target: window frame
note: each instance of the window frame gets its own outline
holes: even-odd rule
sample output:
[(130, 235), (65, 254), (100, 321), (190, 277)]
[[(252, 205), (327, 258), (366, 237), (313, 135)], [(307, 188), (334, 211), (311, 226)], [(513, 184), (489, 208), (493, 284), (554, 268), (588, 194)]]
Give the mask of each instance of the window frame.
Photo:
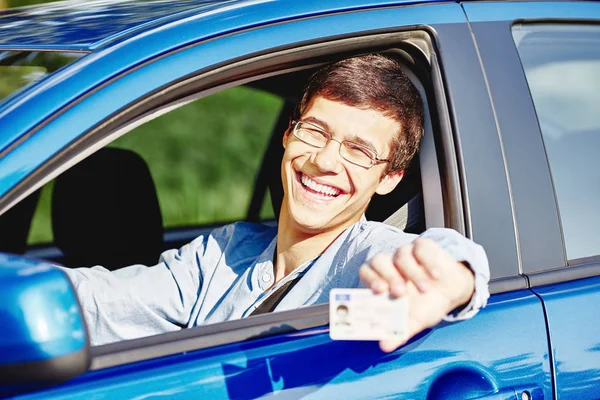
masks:
[(514, 210), (519, 256), (520, 270), (531, 288), (576, 280), (600, 275), (600, 258), (592, 257), (568, 263), (562, 232), (558, 207), (542, 136), (533, 101), (512, 33), (512, 25), (530, 23), (591, 24), (598, 25), (600, 21), (600, 3), (563, 1), (565, 2), (464, 3), (464, 8), (479, 51), (482, 65), (485, 71), (499, 131), (502, 138), (507, 171), (511, 187), (511, 200)]
[[(281, 334), (287, 334), (302, 330), (313, 330), (329, 323), (329, 303), (281, 311), (208, 325), (202, 325), (173, 332), (98, 346), (91, 348), (92, 360), (90, 370), (99, 370), (129, 363), (143, 361), (161, 357)], [(401, 30), (391, 33), (358, 36), (295, 47), (259, 57), (257, 65), (251, 66), (253, 59), (244, 60), (239, 67), (225, 67), (242, 70), (241, 74), (249, 76), (236, 81), (230, 81), (217, 86), (211, 86), (206, 83), (207, 77), (204, 73), (190, 78), (188, 82), (181, 82), (176, 90), (185, 93), (191, 90), (193, 93), (181, 98), (176, 95), (171, 103), (165, 100), (166, 89), (160, 93), (160, 98), (148, 98), (150, 111), (132, 120), (136, 127), (138, 119), (145, 119), (172, 109), (176, 105), (182, 105), (221, 90), (267, 77), (296, 71), (300, 69), (317, 67), (342, 56), (374, 49), (398, 48), (398, 44), (403, 40), (398, 35), (418, 33), (417, 39), (433, 40), (420, 35), (431, 35), (422, 28), (417, 30)], [(448, 225), (448, 216), (444, 209), (447, 204), (443, 201), (441, 185), (434, 189), (428, 183), (428, 194), (424, 193), (426, 215), (430, 215), (426, 227)], [(421, 164), (422, 182), (441, 182), (442, 178), (434, 138), (430, 136), (424, 140), (424, 147), (420, 151), (421, 157), (428, 165)], [(252, 70), (261, 70), (266, 69), (274, 69), (266, 74), (252, 75)], [(431, 107), (437, 103), (435, 99), (428, 99)], [(464, 225), (453, 227), (464, 233)], [(310, 60), (322, 58), (327, 61), (317, 62)], [(285, 69), (277, 69), (281, 64), (286, 65)], [(458, 216), (457, 210), (453, 210), (453, 216)], [(436, 162), (434, 166), (430, 165), (432, 160)], [(424, 158), (423, 153), (430, 153)], [(443, 91), (443, 87), (435, 88)], [(277, 58), (283, 59), (276, 63)], [(128, 127), (121, 128), (129, 131)]]
[[(150, 93), (135, 102), (105, 118), (103, 122), (83, 134), (12, 189), (8, 202), (25, 196), (84, 158), (151, 118), (155, 118), (173, 108), (220, 90), (261, 78), (323, 64), (313, 60), (330, 60), (333, 52), (338, 57), (367, 50), (374, 51), (397, 46), (402, 40), (414, 40), (416, 49), (424, 43), (429, 45), (433, 98), (429, 100), (432, 122), (439, 123), (439, 137), (432, 138), (430, 148), (439, 164), (439, 171), (422, 170), (422, 182), (439, 181), (442, 185), (437, 192), (425, 199), (430, 209), (438, 207), (434, 223), (428, 220), (426, 225), (449, 226), (468, 236), (470, 232), (468, 204), (463, 203), (464, 184), (461, 169), (460, 151), (455, 146), (456, 138), (447, 100), (443, 74), (434, 49), (437, 33), (426, 27), (399, 29), (389, 33), (355, 34), (333, 40), (329, 39), (252, 55), (232, 63), (201, 71)], [(322, 326), (328, 323), (328, 304), (298, 309), (192, 328), (145, 338), (130, 340), (92, 348), (92, 370), (96, 370), (220, 345)], [(493, 291), (513, 290), (522, 286), (522, 279), (516, 276), (513, 283), (502, 281)], [(426, 176), (432, 173), (438, 176)]]
[[(554, 180), (553, 166), (548, 153), (547, 144), (538, 117), (537, 119), (538, 112), (536, 112), (536, 120), (540, 128), (540, 132), (549, 170), (552, 177), (552, 184), (559, 220), (566, 263), (564, 266), (569, 267), (580, 265), (584, 265), (595, 262), (600, 262), (600, 249), (597, 250), (598, 254), (582, 257), (569, 258), (568, 251), (567, 241), (564, 228), (563, 215), (560, 211), (559, 193)], [(521, 21), (512, 25), (513, 33), (516, 26), (520, 27), (533, 26), (555, 27), (595, 26), (597, 31), (600, 33), (600, 22), (593, 23), (571, 22), (551, 22), (545, 23), (540, 21), (530, 22)], [(579, 59), (572, 58), (567, 62), (579, 60)], [(530, 89), (530, 93), (533, 103), (533, 94)], [(517, 45), (515, 37), (515, 46)], [(598, 40), (600, 42), (600, 34)], [(521, 60), (521, 52), (519, 56)], [(524, 68), (524, 73), (526, 73)]]

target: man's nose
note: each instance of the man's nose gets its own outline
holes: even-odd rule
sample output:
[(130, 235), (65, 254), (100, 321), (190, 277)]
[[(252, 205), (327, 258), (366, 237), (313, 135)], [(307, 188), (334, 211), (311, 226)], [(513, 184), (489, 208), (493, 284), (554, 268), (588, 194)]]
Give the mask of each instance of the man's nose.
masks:
[(313, 158), (313, 162), (318, 169), (322, 172), (340, 172), (341, 168), (341, 158), (339, 150), (340, 150), (341, 143), (334, 139), (331, 139), (326, 146), (320, 149), (315, 153)]

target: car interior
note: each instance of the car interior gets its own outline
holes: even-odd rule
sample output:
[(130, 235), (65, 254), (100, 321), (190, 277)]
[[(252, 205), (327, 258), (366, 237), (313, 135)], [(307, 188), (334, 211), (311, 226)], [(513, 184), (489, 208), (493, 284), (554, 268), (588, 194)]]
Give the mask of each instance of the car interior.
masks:
[[(28, 246), (27, 237), (40, 195), (39, 189), (0, 217), (0, 251), (48, 259), (69, 267), (102, 265), (111, 270), (134, 264), (154, 265), (162, 251), (182, 246), (200, 234), (231, 221), (204, 226), (164, 229), (157, 194), (151, 173), (144, 159), (132, 151), (105, 147), (74, 166), (55, 179), (51, 197), (51, 223), (54, 242)], [(260, 221), (259, 213), (268, 191), (276, 218), (282, 201), (283, 191), (280, 176), (280, 165), (283, 154), (281, 138), (289, 123), (289, 118), (307, 79), (316, 69), (312, 68), (266, 78), (248, 83), (250, 87), (271, 93), (283, 99), (283, 106), (271, 131), (268, 145), (263, 154), (260, 168), (254, 183), (254, 188), (245, 219), (252, 222), (275, 223), (277, 221)], [(385, 196), (374, 196), (366, 213), (366, 219), (385, 222), (411, 233), (420, 233), (426, 229), (418, 154), (400, 183), (393, 192)], [(425, 98), (425, 90), (414, 72), (414, 64), (408, 64), (409, 75)], [(425, 118), (429, 119), (428, 106), (425, 100)], [(391, 52), (403, 59), (405, 52)], [(179, 233), (175, 236), (168, 234), (175, 230)]]

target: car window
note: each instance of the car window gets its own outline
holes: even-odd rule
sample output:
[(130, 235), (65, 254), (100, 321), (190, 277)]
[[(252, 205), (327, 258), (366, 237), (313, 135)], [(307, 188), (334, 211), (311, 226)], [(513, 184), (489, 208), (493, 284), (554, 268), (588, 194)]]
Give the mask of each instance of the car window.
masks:
[[(275, 204), (282, 199), (281, 177), (282, 134), (289, 125), (289, 117), (300, 95), (302, 86), (315, 67), (308, 65), (297, 70), (257, 79), (242, 86), (230, 87), (189, 103), (190, 97), (174, 99), (149, 110), (135, 109), (139, 120), (123, 113), (123, 127), (110, 127), (115, 140), (74, 164), (36, 193), (32, 201), (37, 207), (29, 237), (30, 243), (25, 255), (54, 260), (69, 268), (100, 265), (112, 271), (134, 264), (155, 265), (161, 253), (168, 249), (177, 249), (216, 226), (246, 218), (254, 192), (270, 190)], [(388, 211), (369, 219), (381, 221), (404, 205), (406, 224), (418, 233), (425, 229), (421, 177), (420, 158), (416, 158), (406, 175), (393, 193), (373, 201), (378, 211)], [(274, 216), (270, 198), (262, 198), (263, 209), (259, 219), (268, 219)], [(427, 93), (415, 71), (406, 68), (406, 72), (418, 87), (426, 101)], [(432, 142), (433, 131), (429, 115), (426, 111), (425, 136)], [(50, 244), (34, 245), (36, 239)], [(399, 52), (390, 50), (390, 55), (400, 57)], [(428, 173), (439, 174), (437, 166)], [(260, 278), (263, 283), (270, 276), (266, 274)], [(160, 205), (158, 215), (153, 204)], [(435, 152), (434, 148), (427, 148), (425, 152)], [(262, 179), (263, 185), (256, 185)]]
[[(262, 90), (242, 86), (229, 89), (185, 105), (144, 124), (110, 144), (109, 148), (123, 149), (140, 157), (149, 169), (156, 191), (164, 228), (188, 227), (220, 224), (245, 219), (260, 164), (283, 100), (278, 97)], [(52, 200), (55, 182), (51, 182), (42, 189), (27, 241), (29, 245), (53, 242)], [(274, 215), (269, 198), (266, 198), (260, 215), (261, 219), (272, 219)]]
[(561, 220), (568, 260), (600, 255), (600, 244), (597, 231), (600, 224), (600, 214), (598, 210), (598, 200), (600, 193), (600, 159), (597, 154), (600, 147), (600, 114), (597, 110), (600, 103), (600, 25), (521, 24), (513, 26), (513, 34), (530, 89), (540, 126), (551, 172)]
[(18, 51), (0, 51), (0, 102), (13, 93), (41, 79), (83, 56), (86, 53), (66, 52), (58, 52)]
[[(137, 128), (115, 142), (111, 146), (135, 151), (148, 163), (156, 188), (165, 228), (214, 224), (245, 219), (260, 164), (274, 124), (282, 104), (282, 99), (263, 91), (247, 87), (236, 87), (196, 101), (168, 113)], [(263, 218), (273, 218), (272, 208), (264, 207)]]

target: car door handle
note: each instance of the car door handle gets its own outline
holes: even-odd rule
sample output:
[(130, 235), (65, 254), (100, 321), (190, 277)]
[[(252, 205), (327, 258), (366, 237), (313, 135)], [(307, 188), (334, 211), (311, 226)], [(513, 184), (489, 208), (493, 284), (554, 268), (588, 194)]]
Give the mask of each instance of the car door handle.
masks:
[(544, 395), (543, 391), (538, 385), (533, 385), (531, 386), (523, 386), (515, 388), (510, 388), (502, 389), (492, 394), (482, 396), (475, 399), (480, 400), (544, 400)]

